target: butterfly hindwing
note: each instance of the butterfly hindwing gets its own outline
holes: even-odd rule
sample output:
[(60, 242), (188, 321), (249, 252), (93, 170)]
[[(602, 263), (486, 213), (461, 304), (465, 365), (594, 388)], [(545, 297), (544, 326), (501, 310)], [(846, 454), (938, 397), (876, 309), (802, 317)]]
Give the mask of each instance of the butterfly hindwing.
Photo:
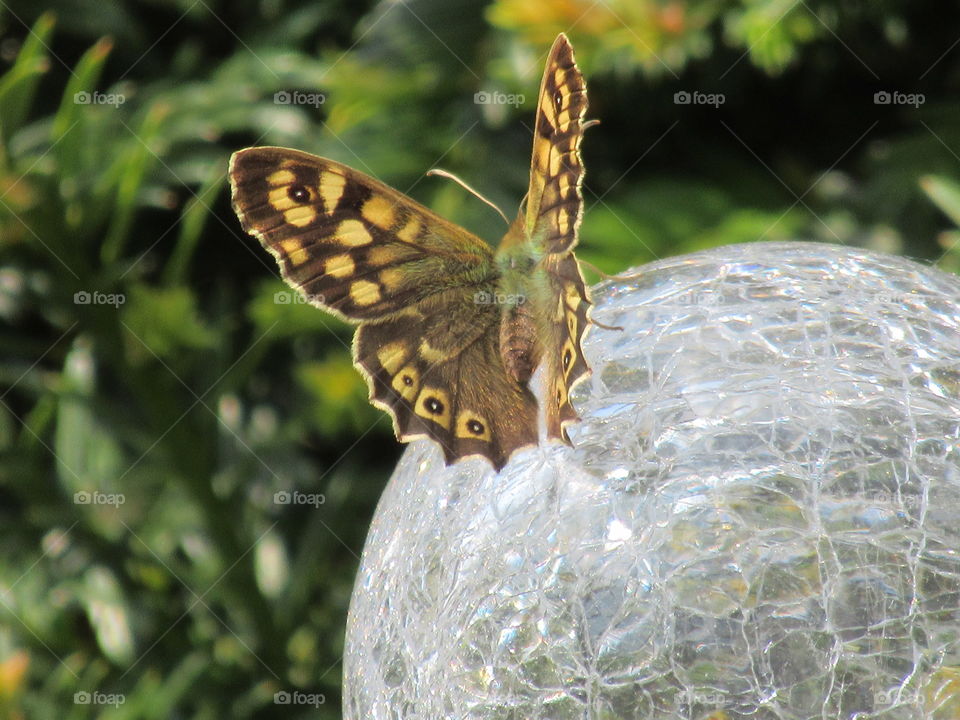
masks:
[(354, 360), (367, 379), (371, 401), (392, 415), (397, 436), (404, 441), (423, 436), (431, 437), (442, 447), (447, 464), (470, 455), (484, 455), (499, 471), (516, 448), (537, 443), (537, 402), (531, 391), (508, 376), (503, 366), (498, 345), (498, 311), (495, 306), (478, 304), (461, 292), (458, 298), (420, 310), (411, 309), (389, 322), (361, 324), (354, 341)]
[(544, 261), (555, 301), (553, 315), (548, 324), (545, 358), (546, 366), (546, 389), (544, 397), (548, 437), (570, 443), (565, 424), (576, 421), (578, 416), (570, 401), (570, 394), (574, 386), (587, 378), (590, 372), (582, 350), (582, 340), (589, 325), (588, 312), (591, 305), (586, 287), (576, 259), (572, 253), (548, 256)]
[(349, 320), (379, 318), (394, 313), (446, 288), (474, 284), (485, 279), (491, 271), (491, 250), (483, 241), (384, 184), (336, 162), (290, 149), (266, 147), (241, 150), (231, 158), (230, 171), (234, 207), (244, 229), (255, 236), (277, 259), (283, 278), (314, 304)]

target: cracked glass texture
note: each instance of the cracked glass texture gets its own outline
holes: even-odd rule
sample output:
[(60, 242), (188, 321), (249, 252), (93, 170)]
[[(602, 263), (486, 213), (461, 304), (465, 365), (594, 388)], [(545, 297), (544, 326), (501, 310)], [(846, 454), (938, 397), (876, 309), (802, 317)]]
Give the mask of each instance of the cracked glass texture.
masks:
[(902, 258), (833, 245), (796, 242), (729, 246), (658, 262), (594, 288), (594, 319), (624, 330), (591, 329), (584, 348), (594, 373), (573, 394), (583, 422), (569, 427), (574, 448), (551, 443), (518, 452), (499, 475), (481, 458), (445, 468), (438, 448), (426, 440), (410, 445), (383, 495), (367, 539), (349, 613), (344, 670), (344, 716), (349, 720), (704, 718), (712, 720), (829, 718), (892, 719), (960, 718), (960, 278)]

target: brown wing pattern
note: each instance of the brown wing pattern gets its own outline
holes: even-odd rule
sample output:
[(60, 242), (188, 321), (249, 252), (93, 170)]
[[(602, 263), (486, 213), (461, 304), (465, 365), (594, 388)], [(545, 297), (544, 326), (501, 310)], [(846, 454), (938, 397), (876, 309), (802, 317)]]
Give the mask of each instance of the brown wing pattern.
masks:
[(311, 303), (348, 320), (380, 319), (450, 287), (478, 284), (491, 274), (491, 249), (479, 238), (376, 180), (336, 162), (291, 149), (266, 147), (245, 149), (234, 154), (230, 165), (233, 205), (244, 229), (256, 237), (277, 259), (283, 278), (293, 287), (299, 289)]
[(583, 168), (579, 150), (583, 131), (583, 120), (587, 107), (587, 98), (584, 78), (576, 64), (571, 44), (565, 35), (560, 34), (551, 48), (540, 89), (534, 136), (530, 183), (526, 200), (525, 225), (527, 235), (550, 253), (567, 252), (575, 246), (582, 213), (581, 188)]
[(588, 311), (591, 305), (588, 292), (576, 259), (571, 252), (564, 255), (550, 255), (544, 261), (556, 301), (549, 328), (544, 359), (546, 363), (546, 391), (545, 395), (547, 431), (548, 437), (562, 440), (569, 444), (570, 440), (564, 425), (579, 419), (570, 401), (570, 394), (574, 386), (587, 378), (590, 372), (582, 350), (582, 342), (589, 325)]
[(477, 455), (487, 457), (499, 472), (515, 449), (537, 443), (537, 402), (531, 391), (508, 376), (503, 366), (497, 342), (499, 313), (495, 306), (475, 304), (460, 291), (430, 306), (412, 309), (386, 323), (363, 323), (358, 330), (354, 342), (354, 360), (367, 379), (372, 403), (392, 414), (396, 435), (403, 441), (425, 436), (434, 439), (442, 447), (447, 464), (466, 456)]

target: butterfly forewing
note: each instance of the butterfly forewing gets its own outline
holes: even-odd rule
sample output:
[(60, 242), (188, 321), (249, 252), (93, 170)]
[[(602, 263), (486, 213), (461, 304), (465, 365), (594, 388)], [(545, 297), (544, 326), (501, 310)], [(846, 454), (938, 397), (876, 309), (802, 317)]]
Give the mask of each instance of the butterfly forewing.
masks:
[(276, 257), (285, 281), (302, 292), (310, 302), (351, 320), (382, 318), (450, 287), (477, 284), (488, 279), (491, 272), (491, 250), (482, 240), (376, 180), (336, 162), (290, 149), (265, 147), (242, 150), (233, 156), (230, 169), (234, 207), (244, 229), (254, 235)]
[(575, 246), (582, 213), (581, 185), (583, 170), (579, 149), (583, 131), (583, 120), (587, 107), (587, 101), (585, 81), (575, 61), (572, 47), (565, 35), (561, 34), (554, 43), (549, 54), (538, 97), (529, 188), (526, 201), (525, 220), (527, 235), (542, 244), (546, 252), (555, 253), (569, 251)]

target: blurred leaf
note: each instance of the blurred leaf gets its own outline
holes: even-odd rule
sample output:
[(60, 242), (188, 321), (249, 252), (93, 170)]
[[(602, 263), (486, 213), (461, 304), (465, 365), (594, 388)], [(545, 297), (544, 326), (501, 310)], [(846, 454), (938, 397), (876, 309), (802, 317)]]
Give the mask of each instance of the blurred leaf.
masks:
[(200, 189), (188, 202), (181, 215), (180, 230), (176, 245), (164, 271), (164, 284), (175, 285), (185, 281), (189, 266), (202, 233), (211, 215), (211, 206), (227, 180), (225, 165), (211, 164), (209, 168), (209, 176)]
[(181, 350), (212, 348), (217, 343), (217, 334), (205, 326), (198, 314), (194, 295), (187, 287), (165, 288), (152, 288), (144, 286), (134, 286), (123, 309), (123, 321), (128, 331), (127, 348), (131, 358), (140, 363), (152, 361), (155, 357), (163, 360)]
[(68, 134), (82, 119), (83, 114), (91, 105), (95, 109), (103, 109), (103, 104), (97, 102), (95, 96), (97, 83), (103, 70), (104, 64), (114, 44), (109, 39), (105, 38), (100, 40), (83, 55), (72, 73), (61, 100), (59, 109), (53, 120), (52, 137), (53, 142), (64, 142), (66, 150), (61, 157), (70, 157), (79, 155), (75, 150), (78, 143), (82, 142), (81, 133), (74, 134), (73, 139), (67, 139)]
[(106, 657), (118, 665), (127, 665), (135, 658), (127, 605), (121, 586), (112, 572), (105, 567), (96, 566), (87, 570), (84, 576), (84, 585), (82, 596), (88, 619), (95, 632), (98, 644)]
[(118, 477), (122, 458), (120, 450), (109, 431), (101, 423), (100, 419), (93, 411), (91, 404), (95, 391), (96, 359), (88, 342), (78, 341), (68, 354), (62, 376), (64, 389), (59, 402), (53, 450), (57, 459), (57, 468), (59, 480), (71, 501), (86, 505), (92, 492), (116, 493), (112, 485), (113, 480)]
[(115, 200), (110, 227), (101, 246), (101, 258), (104, 263), (114, 263), (121, 256), (124, 242), (129, 238), (139, 195), (146, 172), (151, 165), (157, 162), (158, 158), (151, 146), (157, 139), (164, 119), (169, 114), (170, 108), (161, 104), (154, 104), (148, 111), (140, 128), (133, 132), (136, 141), (127, 144), (119, 168), (120, 176), (116, 185)]
[(260, 540), (255, 549), (255, 569), (258, 586), (266, 597), (275, 598), (282, 593), (287, 584), (289, 576), (289, 565), (285, 548), (281, 539), (275, 532), (269, 531)]
[(39, 84), (40, 76), (50, 68), (46, 50), (55, 22), (53, 14), (48, 12), (40, 16), (28, 34), (12, 68), (0, 78), (0, 130), (6, 143), (21, 128), (33, 103)]
[(383, 414), (369, 405), (367, 401), (368, 392), (366, 383), (353, 365), (350, 353), (345, 350), (343, 352), (333, 351), (325, 360), (303, 363), (297, 367), (296, 376), (297, 382), (310, 399), (308, 405), (311, 409), (310, 415), (312, 423), (322, 435), (333, 436), (367, 430), (379, 420)]
[(960, 228), (960, 184), (944, 176), (929, 175), (921, 178), (920, 183), (921, 187), (928, 196), (953, 222), (956, 226)]

